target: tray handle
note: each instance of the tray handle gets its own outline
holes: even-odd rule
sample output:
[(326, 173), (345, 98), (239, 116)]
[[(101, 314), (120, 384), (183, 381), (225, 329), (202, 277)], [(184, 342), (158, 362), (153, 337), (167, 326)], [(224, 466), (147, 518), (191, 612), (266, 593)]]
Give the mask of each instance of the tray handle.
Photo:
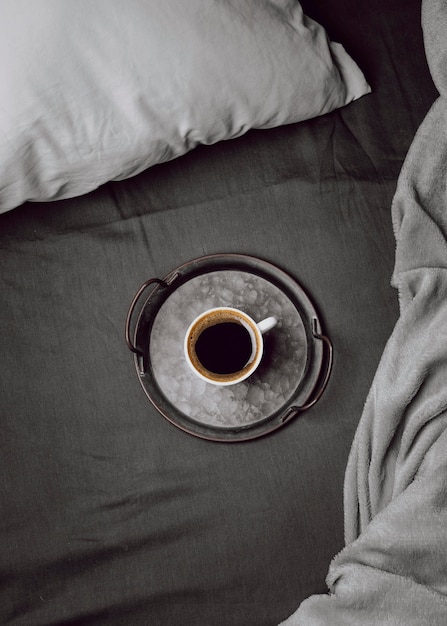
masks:
[(294, 415), (310, 408), (316, 404), (323, 394), (329, 381), (331, 375), (333, 363), (333, 346), (329, 337), (318, 332), (318, 323), (316, 318), (312, 318), (312, 333), (313, 337), (322, 341), (326, 347), (327, 357), (326, 370), (322, 379), (317, 389), (313, 393), (311, 399), (302, 405), (290, 406), (286, 411), (281, 418), (281, 422), (283, 423), (290, 419)]
[[(145, 290), (152, 284), (157, 284), (163, 286), (168, 286), (168, 283), (166, 281), (156, 278), (151, 278), (143, 283), (135, 295), (131, 303), (127, 314), (125, 328), (125, 340), (128, 347), (130, 351), (136, 354), (142, 360), (144, 356), (143, 352), (133, 344), (130, 336), (132, 331), (130, 330), (132, 317), (137, 303)], [(140, 363), (140, 372), (142, 368)]]

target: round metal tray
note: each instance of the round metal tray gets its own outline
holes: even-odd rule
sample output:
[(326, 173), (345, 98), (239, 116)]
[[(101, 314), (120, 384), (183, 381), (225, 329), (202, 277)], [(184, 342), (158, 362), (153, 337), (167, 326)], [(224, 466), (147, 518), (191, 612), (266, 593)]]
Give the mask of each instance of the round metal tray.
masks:
[[(319, 317), (311, 301), (300, 285), (286, 273), (271, 263), (250, 256), (238, 254), (216, 254), (198, 258), (181, 265), (162, 279), (152, 277), (140, 287), (131, 304), (127, 315), (125, 336), (128, 347), (133, 353), (138, 378), (149, 400), (166, 419), (184, 431), (208, 440), (229, 442), (252, 439), (277, 429), (298, 413), (312, 407), (323, 394), (330, 376), (332, 365), (332, 343), (322, 332)], [(232, 386), (220, 387), (204, 382), (194, 375), (183, 357), (183, 339), (190, 322), (202, 311), (217, 306), (231, 306), (241, 309), (258, 321), (270, 315), (275, 315), (279, 321), (277, 326), (266, 333), (264, 355), (260, 366), (250, 378)], [(142, 305), (144, 292), (147, 296)], [(131, 327), (135, 319), (133, 334)]]

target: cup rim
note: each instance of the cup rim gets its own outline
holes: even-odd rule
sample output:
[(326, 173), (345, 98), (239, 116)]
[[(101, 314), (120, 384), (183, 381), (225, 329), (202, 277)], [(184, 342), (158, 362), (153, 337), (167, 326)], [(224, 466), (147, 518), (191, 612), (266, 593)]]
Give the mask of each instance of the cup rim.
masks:
[[(257, 368), (262, 358), (264, 346), (262, 334), (255, 320), (250, 315), (238, 308), (229, 306), (221, 306), (208, 309), (197, 315), (189, 325), (184, 337), (184, 353), (187, 364), (195, 375), (206, 382), (218, 386), (230, 386), (242, 382), (252, 375)], [(202, 319), (217, 311), (230, 311), (236, 313), (247, 321), (255, 336), (258, 349), (249, 369), (244, 372), (241, 376), (230, 380), (218, 380), (206, 376), (195, 367), (189, 355), (188, 344), (189, 335), (196, 324)]]

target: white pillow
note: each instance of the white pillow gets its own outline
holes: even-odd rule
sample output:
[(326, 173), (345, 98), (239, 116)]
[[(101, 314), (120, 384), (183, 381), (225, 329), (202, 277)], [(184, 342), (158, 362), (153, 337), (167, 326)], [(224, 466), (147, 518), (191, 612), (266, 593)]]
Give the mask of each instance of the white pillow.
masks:
[(361, 71), (340, 45), (328, 41), (324, 28), (302, 14), (301, 4), (293, 0), (1, 0), (0, 5), (0, 213), (28, 200), (41, 201), (71, 197), (86, 193), (105, 182), (130, 177), (152, 165), (178, 157), (200, 143), (209, 144), (240, 135), (252, 128), (267, 128), (311, 118), (338, 108), (371, 91)]

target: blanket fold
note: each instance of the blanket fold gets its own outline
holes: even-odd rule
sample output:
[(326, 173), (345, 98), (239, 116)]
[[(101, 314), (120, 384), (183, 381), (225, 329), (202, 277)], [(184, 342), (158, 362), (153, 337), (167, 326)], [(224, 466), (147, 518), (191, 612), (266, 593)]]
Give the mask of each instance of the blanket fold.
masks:
[(352, 446), (345, 477), (345, 547), (332, 561), (327, 579), (330, 594), (308, 598), (282, 626), (335, 626), (339, 625), (446, 626), (447, 621), (447, 88), (447, 4), (444, 0), (426, 0), (423, 5), (422, 20), (428, 62), (440, 95), (417, 132), (402, 169), (392, 206), (393, 223), (396, 240), (396, 258), (392, 281), (399, 294), (400, 316), (385, 349), (364, 408)]

